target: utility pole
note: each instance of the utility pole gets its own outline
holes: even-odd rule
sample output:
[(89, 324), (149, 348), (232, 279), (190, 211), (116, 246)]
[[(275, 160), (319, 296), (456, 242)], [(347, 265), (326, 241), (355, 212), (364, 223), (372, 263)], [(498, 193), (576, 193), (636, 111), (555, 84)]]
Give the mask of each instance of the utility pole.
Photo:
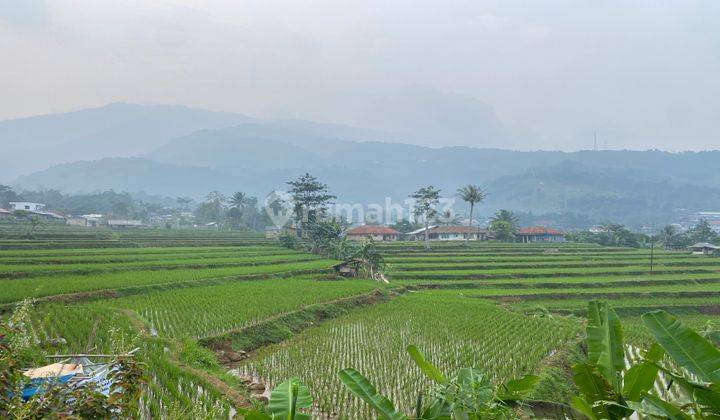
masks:
[(650, 236), (651, 244), (650, 263), (650, 273), (651, 277), (653, 275), (654, 261), (654, 248), (655, 236), (656, 235), (652, 234)]

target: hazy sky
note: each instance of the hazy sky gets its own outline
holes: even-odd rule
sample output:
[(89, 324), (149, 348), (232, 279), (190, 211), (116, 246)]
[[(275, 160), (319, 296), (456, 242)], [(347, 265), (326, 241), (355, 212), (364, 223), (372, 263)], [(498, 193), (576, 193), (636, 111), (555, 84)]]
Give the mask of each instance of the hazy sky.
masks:
[(592, 147), (592, 132), (598, 129), (601, 147), (618, 148), (703, 149), (720, 147), (720, 2), (713, 0), (586, 1), (370, 0), (134, 0), (0, 0), (0, 119), (72, 110), (119, 101), (156, 104), (177, 104), (263, 116), (294, 117), (355, 124), (364, 123), (367, 111), (382, 98), (413, 84), (476, 98), (491, 107), (515, 140), (511, 147), (573, 150)]

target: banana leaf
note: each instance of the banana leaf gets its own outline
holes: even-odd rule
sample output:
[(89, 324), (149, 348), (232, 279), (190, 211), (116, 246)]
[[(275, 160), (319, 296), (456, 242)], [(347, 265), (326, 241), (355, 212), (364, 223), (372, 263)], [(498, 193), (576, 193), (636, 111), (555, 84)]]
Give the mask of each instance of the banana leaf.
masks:
[(664, 416), (671, 420), (692, 420), (691, 416), (685, 413), (678, 407), (654, 395), (650, 394), (645, 394), (642, 400), (664, 414)]
[(307, 387), (295, 378), (290, 378), (276, 387), (271, 393), (268, 406), (268, 410), (275, 419), (298, 420), (310, 419), (309, 415), (297, 412), (300, 409), (312, 407), (312, 398)]
[(535, 387), (540, 378), (534, 375), (526, 375), (521, 378), (510, 380), (503, 384), (498, 395), (498, 400), (499, 400), (506, 404), (511, 404), (516, 402), (527, 396)]
[(437, 383), (442, 384), (447, 383), (447, 380), (443, 374), (433, 365), (427, 361), (423, 353), (414, 345), (409, 345), (406, 349), (412, 359), (422, 372), (426, 376), (430, 379)]
[(693, 330), (685, 325), (675, 317), (664, 311), (660, 310), (642, 314), (642, 320), (655, 339), (664, 349), (679, 365), (698, 377), (702, 381), (712, 383), (720, 383), (720, 350)]
[(386, 420), (403, 420), (408, 417), (403, 414), (396, 411), (392, 402), (387, 398), (379, 394), (373, 385), (361, 374), (355, 370), (350, 368), (346, 368), (338, 372), (338, 376), (343, 383), (352, 393), (360, 398), (372, 408), (373, 408), (381, 419)]
[(620, 372), (625, 368), (622, 327), (619, 318), (613, 309), (606, 302), (592, 301), (588, 303), (588, 323), (586, 328), (588, 352), (588, 361), (597, 366), (597, 370), (603, 375), (616, 391), (620, 393)]
[(628, 369), (623, 378), (623, 394), (626, 400), (638, 402), (641, 401), (642, 395), (651, 389), (656, 381), (659, 368), (655, 363), (647, 361), (635, 365)]

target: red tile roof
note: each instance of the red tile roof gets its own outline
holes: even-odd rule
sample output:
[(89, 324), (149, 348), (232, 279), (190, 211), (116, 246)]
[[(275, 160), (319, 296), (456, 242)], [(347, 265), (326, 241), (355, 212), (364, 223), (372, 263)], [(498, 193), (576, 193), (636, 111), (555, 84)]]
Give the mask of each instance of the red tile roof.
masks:
[(525, 235), (563, 235), (563, 232), (558, 230), (553, 229), (539, 226), (523, 228), (518, 231), (518, 234)]
[(456, 234), (469, 233), (474, 234), (480, 231), (480, 233), (486, 233), (486, 230), (482, 229), (478, 229), (478, 227), (474, 226), (438, 226), (430, 229), (430, 233), (447, 234), (458, 233)]
[(363, 225), (346, 231), (346, 235), (400, 235), (400, 232), (386, 226), (382, 225)]
[(13, 213), (3, 208), (0, 208), (0, 213), (7, 214), (11, 214)]

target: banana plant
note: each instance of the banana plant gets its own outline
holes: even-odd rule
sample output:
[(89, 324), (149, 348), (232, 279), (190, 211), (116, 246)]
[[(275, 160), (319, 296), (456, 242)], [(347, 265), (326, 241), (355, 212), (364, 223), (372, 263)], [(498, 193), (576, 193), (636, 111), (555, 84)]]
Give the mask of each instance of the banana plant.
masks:
[(309, 409), (312, 405), (312, 398), (307, 387), (295, 378), (291, 378), (280, 384), (272, 391), (268, 402), (267, 413), (256, 410), (245, 410), (240, 412), (246, 420), (310, 420), (310, 415), (300, 412), (301, 409)]
[(581, 395), (572, 398), (571, 404), (574, 409), (591, 420), (600, 419), (621, 419), (632, 414), (641, 400), (654, 385), (659, 369), (657, 363), (664, 353), (661, 347), (655, 345), (643, 354), (644, 360), (625, 371), (623, 335), (621, 323), (615, 311), (606, 302), (592, 301), (588, 305), (588, 318), (586, 330), (587, 359), (572, 366), (573, 380)]
[(720, 350), (709, 340), (687, 326), (675, 317), (665, 311), (657, 310), (642, 315), (642, 321), (662, 349), (684, 372), (672, 370), (660, 365), (656, 360), (651, 362), (681, 388), (690, 400), (679, 407), (650, 394), (645, 393), (643, 397), (643, 408), (649, 408), (653, 414), (674, 419), (713, 418), (720, 418)]
[[(418, 394), (414, 418), (423, 420), (438, 419), (472, 419), (509, 418), (513, 417), (510, 408), (516, 405), (533, 390), (539, 378), (532, 375), (509, 381), (497, 387), (493, 386), (488, 377), (475, 368), (461, 368), (455, 377), (448, 379), (442, 372), (429, 362), (416, 346), (411, 345), (406, 348), (409, 355), (424, 375), (437, 385), (431, 395), (430, 404), (423, 406), (423, 393)], [(361, 374), (353, 369), (342, 369), (338, 375), (347, 388), (371, 407), (382, 420), (402, 420), (409, 419), (407, 415), (397, 410), (389, 399), (379, 394), (373, 385)]]

